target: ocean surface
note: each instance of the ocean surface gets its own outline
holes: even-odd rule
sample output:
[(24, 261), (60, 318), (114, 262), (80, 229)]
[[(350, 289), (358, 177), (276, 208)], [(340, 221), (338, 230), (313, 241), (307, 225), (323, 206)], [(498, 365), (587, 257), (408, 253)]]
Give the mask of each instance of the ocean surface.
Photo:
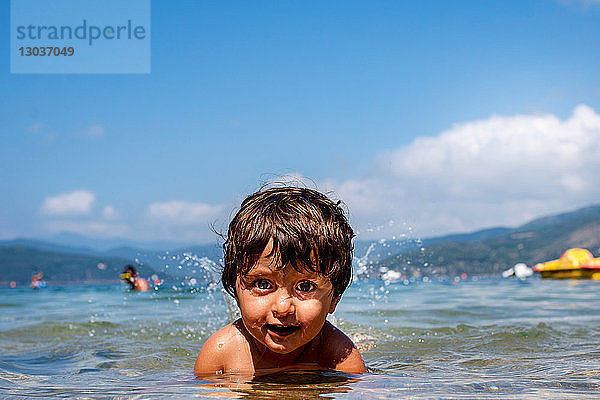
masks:
[(394, 282), (367, 280), (355, 282), (347, 291), (331, 320), (352, 338), (363, 352), (370, 373), (354, 375), (331, 372), (290, 372), (255, 377), (223, 376), (213, 381), (195, 379), (192, 370), (198, 351), (209, 335), (236, 316), (219, 287), (186, 284), (164, 285), (149, 293), (132, 293), (123, 285), (49, 287), (35, 291), (26, 287), (0, 288), (0, 398), (149, 399), (205, 398), (284, 399), (364, 399), (431, 398), (458, 399), (491, 398), (500, 399), (554, 398), (569, 399), (600, 398), (600, 281), (544, 280), (534, 277), (527, 280), (467, 277)]

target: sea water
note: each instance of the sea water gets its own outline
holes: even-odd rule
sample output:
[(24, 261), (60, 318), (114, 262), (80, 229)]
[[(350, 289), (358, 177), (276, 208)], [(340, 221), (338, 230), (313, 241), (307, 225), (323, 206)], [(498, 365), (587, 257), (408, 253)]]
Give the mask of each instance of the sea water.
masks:
[(542, 280), (536, 277), (524, 281), (498, 278), (465, 278), (393, 282), (366, 280), (356, 282), (348, 289), (331, 320), (337, 326), (350, 336), (361, 350), (369, 370), (367, 374), (353, 375), (323, 371), (281, 373), (256, 377), (222, 376), (212, 381), (195, 379), (192, 369), (200, 347), (211, 333), (235, 318), (221, 289), (215, 286), (163, 285), (151, 292), (135, 294), (122, 285), (100, 286), (66, 286), (32, 290), (27, 287), (0, 288), (0, 398), (156, 399), (233, 397), (248, 399), (308, 399), (337, 398), (360, 399), (431, 398), (600, 398), (600, 281)]

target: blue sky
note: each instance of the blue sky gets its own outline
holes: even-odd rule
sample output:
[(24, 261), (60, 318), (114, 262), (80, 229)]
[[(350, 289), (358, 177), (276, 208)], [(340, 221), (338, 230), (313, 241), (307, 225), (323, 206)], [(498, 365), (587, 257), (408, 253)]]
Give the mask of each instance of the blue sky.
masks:
[(540, 215), (598, 203), (600, 124), (600, 6), (596, 1), (533, 1), (226, 2), (154, 0), (151, 13), (151, 74), (10, 74), (10, 6), (5, 1), (0, 9), (1, 32), (0, 113), (0, 180), (4, 189), (0, 201), (0, 240), (21, 237), (49, 237), (65, 231), (96, 237), (122, 237), (133, 240), (214, 241), (208, 223), (223, 224), (240, 200), (268, 180), (287, 174), (310, 179), (321, 190), (329, 190), (347, 203), (352, 222), (363, 238), (417, 235), (425, 237), (498, 225), (514, 225)]

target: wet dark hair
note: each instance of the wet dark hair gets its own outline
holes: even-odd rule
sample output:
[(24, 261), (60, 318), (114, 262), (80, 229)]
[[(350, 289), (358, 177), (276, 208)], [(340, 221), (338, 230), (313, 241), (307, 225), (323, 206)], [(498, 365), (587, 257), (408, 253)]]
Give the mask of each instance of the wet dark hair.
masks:
[(235, 297), (235, 286), (237, 277), (246, 275), (257, 261), (271, 239), (273, 248), (269, 256), (275, 256), (274, 260), (280, 262), (281, 269), (290, 265), (299, 272), (311, 271), (321, 274), (329, 278), (333, 287), (333, 298), (337, 301), (350, 283), (352, 275), (352, 257), (354, 233), (348, 222), (339, 202), (334, 202), (325, 195), (315, 190), (295, 187), (279, 187), (260, 190), (246, 198), (242, 203), (240, 209), (230, 223), (226, 240), (223, 245), (224, 253), (224, 267), (222, 273), (222, 282), (226, 291)]
[(123, 271), (123, 273), (127, 273), (129, 272), (132, 276), (136, 276), (137, 274), (137, 272), (134, 266), (130, 264), (126, 265)]

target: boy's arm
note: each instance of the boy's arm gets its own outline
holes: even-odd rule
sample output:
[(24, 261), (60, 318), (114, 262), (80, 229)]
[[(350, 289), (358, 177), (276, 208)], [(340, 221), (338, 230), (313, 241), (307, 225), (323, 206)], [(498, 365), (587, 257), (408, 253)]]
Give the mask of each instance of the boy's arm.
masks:
[(210, 375), (223, 370), (224, 368), (225, 349), (224, 351), (225, 344), (222, 339), (222, 335), (219, 334), (221, 330), (214, 334), (205, 342), (200, 351), (194, 366), (194, 373), (197, 375)]
[(335, 370), (348, 373), (362, 373), (366, 372), (366, 368), (363, 360), (357, 348), (353, 347), (351, 352), (345, 359), (341, 361), (335, 366)]
[(341, 331), (328, 322), (326, 322), (325, 329), (326, 336), (325, 345), (325, 351), (322, 353), (328, 358), (328, 362), (332, 368), (338, 371), (349, 373), (362, 373), (366, 372), (366, 368), (364, 362), (360, 353), (352, 341)]
[(211, 336), (205, 343), (200, 351), (195, 364), (194, 371), (196, 375), (212, 375), (218, 372), (254, 372), (254, 369), (248, 343), (240, 329), (241, 320), (237, 321), (222, 328)]

